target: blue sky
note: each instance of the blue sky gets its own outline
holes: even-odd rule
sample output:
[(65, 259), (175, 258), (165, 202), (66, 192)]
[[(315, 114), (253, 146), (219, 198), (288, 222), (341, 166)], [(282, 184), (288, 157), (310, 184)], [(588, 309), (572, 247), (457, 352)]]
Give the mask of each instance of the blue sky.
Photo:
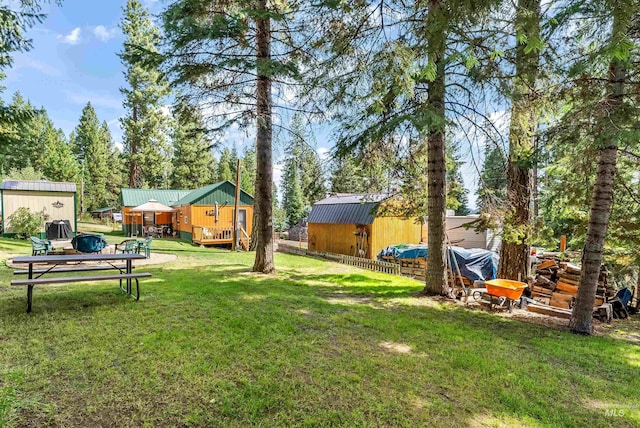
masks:
[[(77, 126), (83, 108), (89, 100), (94, 107), (100, 120), (108, 123), (114, 139), (119, 144), (123, 136), (118, 119), (124, 114), (119, 88), (124, 85), (123, 68), (117, 53), (121, 50), (124, 38), (118, 26), (126, 0), (64, 0), (61, 7), (55, 5), (44, 5), (44, 11), (48, 16), (44, 22), (30, 30), (29, 35), (33, 40), (34, 47), (31, 51), (14, 55), (14, 67), (7, 71), (7, 79), (2, 83), (8, 88), (3, 95), (7, 101), (16, 90), (38, 107), (44, 107), (56, 126), (62, 129), (67, 135)], [(477, 176), (475, 167), (466, 153), (462, 172), (466, 187), (470, 190), (469, 199), (474, 207)], [(250, 144), (254, 137), (235, 130), (230, 130), (224, 139), (227, 145), (235, 144), (241, 153), (245, 144)], [(317, 151), (323, 155), (332, 147), (329, 127), (318, 127), (316, 134)], [(143, 0), (144, 4), (148, 7), (153, 15), (162, 11), (163, 4), (162, 0)], [(275, 181), (279, 184), (281, 172), (280, 166), (276, 165), (274, 172)], [(276, 159), (280, 158), (281, 152), (276, 144)]]
[[(7, 72), (5, 99), (10, 97), (14, 91), (19, 91), (34, 104), (46, 108), (55, 125), (67, 134), (76, 127), (83, 107), (90, 100), (101, 121), (106, 120), (116, 141), (120, 142), (122, 133), (119, 126), (118, 118), (123, 115), (122, 100), (119, 89), (124, 83), (121, 63), (116, 53), (122, 48), (123, 37), (118, 27), (124, 1), (106, 1), (64, 0), (61, 8), (55, 5), (45, 5), (46, 20), (28, 33), (33, 40), (34, 49), (27, 53), (15, 55), (14, 67)], [(158, 0), (146, 3), (153, 9), (160, 9)]]

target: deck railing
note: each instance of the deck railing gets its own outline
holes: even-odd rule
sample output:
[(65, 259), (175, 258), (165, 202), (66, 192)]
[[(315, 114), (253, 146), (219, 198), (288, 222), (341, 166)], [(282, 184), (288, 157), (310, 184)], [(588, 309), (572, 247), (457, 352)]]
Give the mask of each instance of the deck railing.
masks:
[(206, 244), (225, 243), (231, 243), (232, 241), (233, 232), (232, 228), (210, 228), (198, 226), (193, 226), (193, 232), (192, 239), (194, 243)]
[(388, 262), (356, 257), (342, 254), (320, 252), (285, 244), (278, 244), (278, 251), (293, 254), (325, 259), (377, 272), (387, 273), (388, 274), (400, 275), (400, 265)]

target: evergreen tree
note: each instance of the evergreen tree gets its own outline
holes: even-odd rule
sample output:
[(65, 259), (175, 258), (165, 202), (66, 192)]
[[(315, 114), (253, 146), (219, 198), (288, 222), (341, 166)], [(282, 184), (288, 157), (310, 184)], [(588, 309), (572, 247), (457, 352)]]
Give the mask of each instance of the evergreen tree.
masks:
[(244, 158), (242, 164), (241, 189), (252, 195), (255, 189), (256, 169), (256, 154), (255, 149), (251, 148), (245, 149)]
[(199, 110), (185, 103), (178, 103), (174, 109), (174, 123), (172, 136), (173, 146), (173, 163), (171, 184), (173, 188), (186, 189), (193, 189), (205, 186), (214, 182), (215, 159), (210, 150), (211, 143), (207, 140), (203, 122)]
[(121, 153), (114, 144), (108, 124), (104, 121), (101, 126), (100, 131), (100, 136), (106, 149), (107, 178), (106, 183), (105, 201), (104, 202), (105, 206), (116, 206), (118, 202), (121, 189), (125, 185), (127, 175), (125, 169), (124, 158)]
[(207, 98), (207, 102), (214, 107), (212, 115), (222, 126), (255, 124), (256, 134), (256, 155), (257, 161), (254, 211), (256, 220), (252, 238), (255, 243), (256, 253), (253, 270), (257, 272), (270, 273), (274, 271), (273, 248), (272, 199), (273, 175), (272, 148), (273, 126), (272, 122), (274, 93), (278, 86), (285, 86), (291, 79), (298, 78), (297, 60), (304, 51), (292, 47), (299, 39), (288, 26), (295, 17), (300, 3), (287, 1), (271, 2), (265, 0), (212, 2), (208, 0), (174, 0), (163, 15), (167, 46), (164, 55), (164, 62), (175, 81), (184, 87), (186, 96), (198, 99)]
[(468, 190), (464, 187), (464, 183), (460, 169), (460, 166), (464, 163), (459, 160), (458, 147), (456, 144), (449, 144), (447, 147), (447, 170), (446, 174), (447, 186), (447, 193), (446, 208), (449, 209), (454, 210), (456, 215), (467, 215), (470, 211), (468, 205)]
[(79, 179), (80, 168), (78, 162), (74, 156), (71, 147), (65, 139), (62, 130), (55, 129), (50, 121), (48, 121), (46, 131), (45, 153), (42, 171), (45, 177), (52, 181), (58, 181), (75, 182)]
[(331, 182), (331, 193), (361, 193), (365, 192), (365, 189), (362, 177), (360, 175), (360, 171), (355, 159), (351, 156), (344, 156), (335, 159), (332, 171)]
[(228, 180), (235, 184), (235, 177), (233, 174), (231, 166), (233, 164), (231, 151), (225, 147), (222, 152), (219, 161), (218, 166), (217, 177), (217, 181), (223, 181)]
[[(0, 82), (6, 78), (5, 70), (13, 65), (12, 54), (16, 52), (28, 52), (32, 47), (32, 41), (27, 37), (26, 32), (35, 25), (43, 22), (46, 16), (41, 12), (43, 3), (48, 3), (48, 0), (24, 0), (20, 1), (0, 2)], [(33, 111), (15, 111), (11, 105), (6, 106), (0, 97), (0, 171), (4, 171), (9, 168), (5, 156), (12, 153), (12, 148), (8, 140), (11, 134), (11, 129), (14, 125), (18, 125), (22, 122), (31, 118)], [(0, 95), (4, 92), (5, 87), (0, 84)]]
[(81, 178), (84, 183), (84, 195), (81, 195), (84, 210), (89, 210), (104, 207), (109, 199), (109, 193), (107, 187), (109, 176), (109, 153), (108, 140), (103, 129), (91, 104), (87, 103), (82, 112), (80, 122), (75, 131), (75, 143), (73, 149), (81, 166)]
[(288, 227), (292, 227), (302, 219), (305, 211), (305, 205), (303, 200), (298, 167), (298, 159), (292, 156), (287, 159), (284, 170), (282, 181), (283, 195), (282, 206), (285, 212), (286, 220)]
[(166, 137), (168, 119), (162, 110), (161, 101), (169, 92), (167, 83), (158, 69), (150, 65), (145, 56), (158, 52), (157, 47), (160, 41), (160, 30), (153, 24), (148, 11), (138, 0), (128, 0), (124, 10), (124, 16), (120, 25), (125, 37), (124, 49), (119, 55), (125, 68), (124, 74), (128, 86), (120, 89), (125, 98), (123, 104), (127, 115), (121, 119), (124, 132), (123, 143), (127, 157), (129, 173), (129, 186), (133, 188), (145, 185), (152, 187), (167, 187), (170, 167), (169, 158), (170, 151)]
[(478, 189), (478, 206), (481, 212), (490, 212), (501, 206), (505, 203), (507, 179), (506, 172), (506, 165), (507, 159), (501, 147), (493, 145), (487, 145), (485, 148), (485, 155), (481, 171), (480, 182)]

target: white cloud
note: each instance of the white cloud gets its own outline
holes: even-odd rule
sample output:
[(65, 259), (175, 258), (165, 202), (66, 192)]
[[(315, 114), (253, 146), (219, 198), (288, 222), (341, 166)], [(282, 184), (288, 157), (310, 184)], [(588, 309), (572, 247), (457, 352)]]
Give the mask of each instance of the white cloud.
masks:
[(75, 45), (79, 44), (81, 40), (81, 30), (79, 27), (75, 27), (70, 33), (66, 35), (62, 35), (62, 34), (57, 35), (57, 39), (66, 44)]
[(16, 55), (13, 67), (13, 70), (25, 69), (28, 68), (36, 70), (46, 75), (51, 76), (57, 76), (61, 75), (61, 71), (53, 66), (37, 60), (33, 58), (29, 55), (24, 54), (22, 55)]
[(95, 37), (101, 41), (106, 42), (116, 36), (117, 32), (117, 28), (109, 28), (103, 25), (98, 25), (91, 30)]

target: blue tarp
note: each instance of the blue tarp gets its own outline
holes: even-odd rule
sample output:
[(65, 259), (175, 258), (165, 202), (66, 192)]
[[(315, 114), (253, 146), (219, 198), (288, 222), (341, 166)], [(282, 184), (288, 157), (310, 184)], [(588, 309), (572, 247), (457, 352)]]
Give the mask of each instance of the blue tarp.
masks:
[[(466, 249), (459, 247), (450, 247), (449, 254), (449, 264), (455, 272), (454, 257), (457, 262), (460, 269), (461, 275), (473, 281), (478, 280), (495, 279), (497, 275), (498, 262), (499, 258), (498, 254), (484, 249)], [(428, 254), (428, 247), (425, 245), (415, 245), (401, 244), (387, 247), (378, 254), (378, 259), (383, 261), (382, 256), (392, 256), (397, 259), (427, 258)]]

